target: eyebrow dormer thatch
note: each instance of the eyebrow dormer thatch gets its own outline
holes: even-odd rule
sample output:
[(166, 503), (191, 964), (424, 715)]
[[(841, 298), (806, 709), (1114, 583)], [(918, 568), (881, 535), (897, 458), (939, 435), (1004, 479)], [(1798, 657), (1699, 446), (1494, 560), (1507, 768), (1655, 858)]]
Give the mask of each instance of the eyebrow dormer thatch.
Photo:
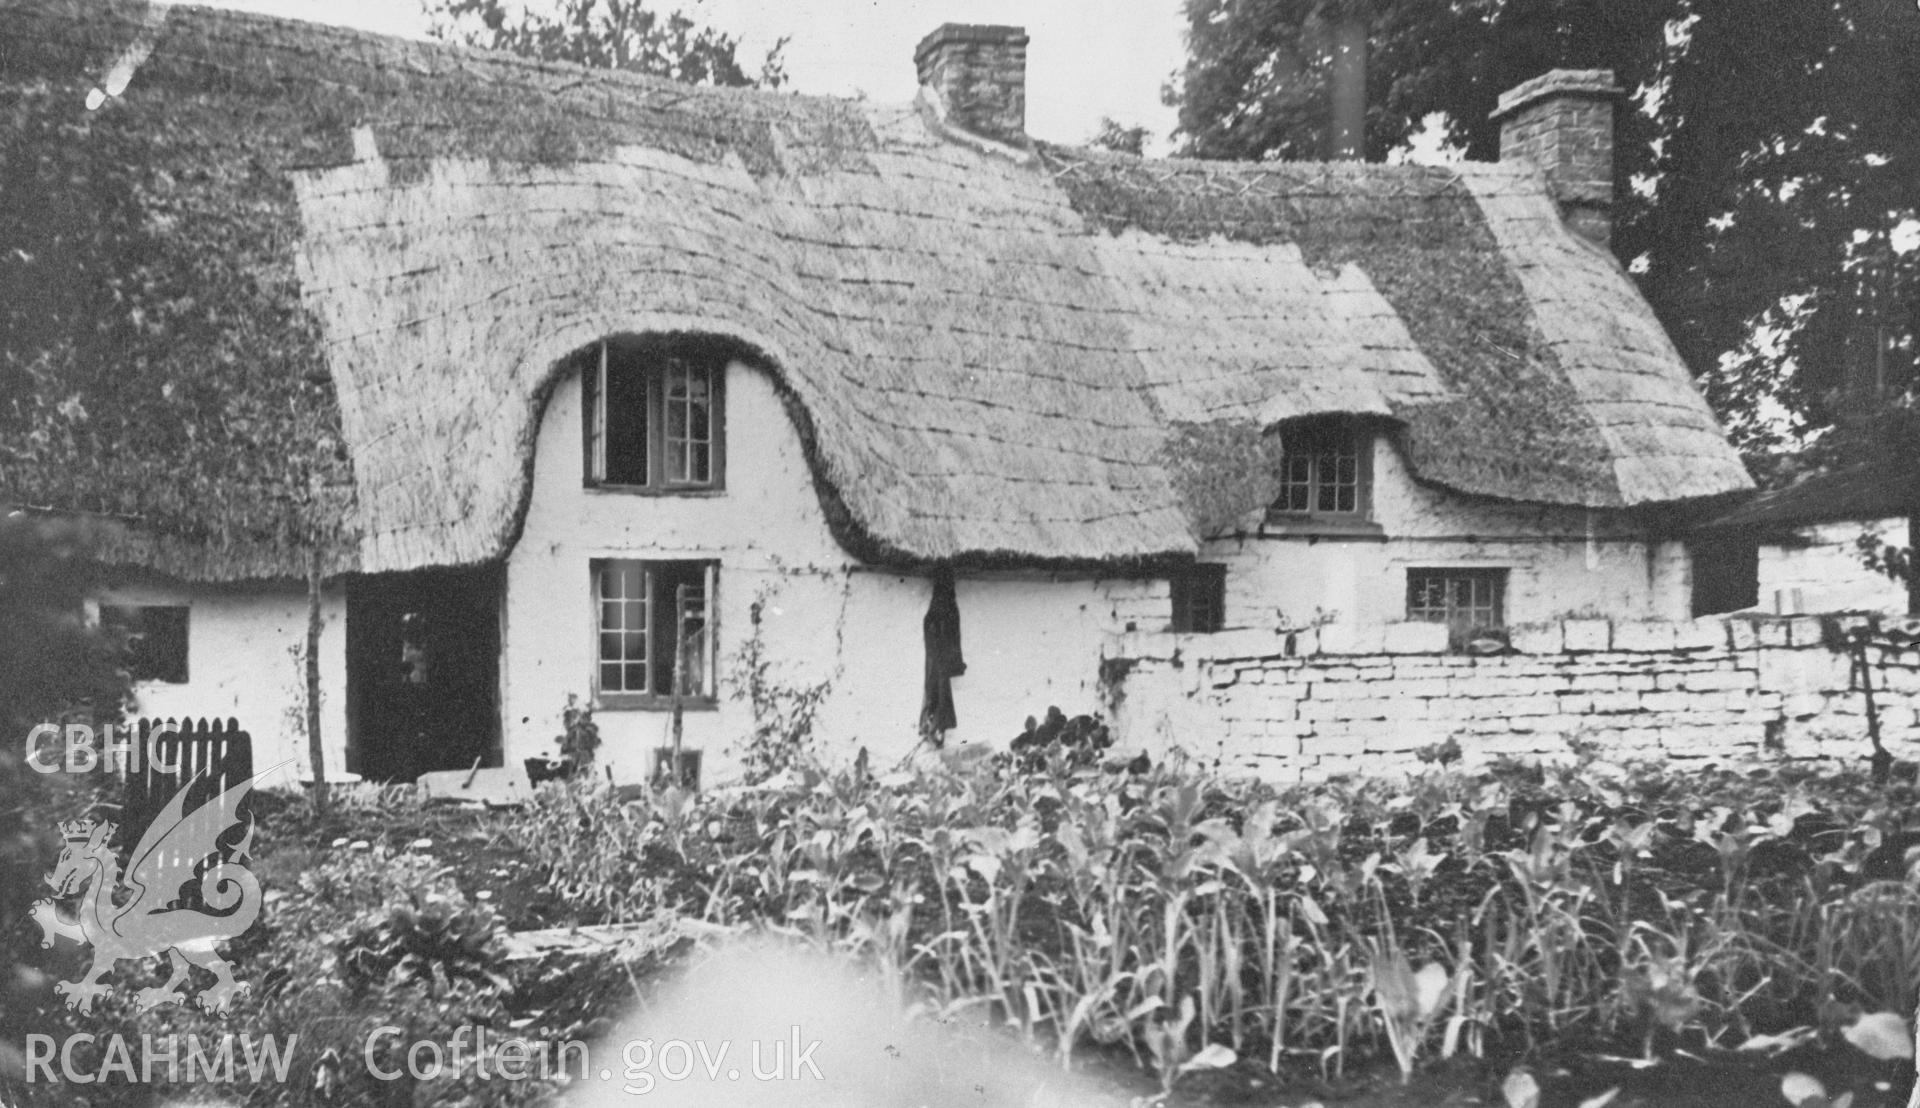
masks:
[[(875, 561), (1119, 564), (1190, 553), (1196, 544), (1161, 450), (1175, 426), (1341, 412), (1394, 420), (1417, 475), (1460, 492), (1547, 503), (1619, 508), (1746, 488), (1746, 477), (1645, 304), (1611, 258), (1565, 231), (1537, 173), (1508, 165), (1439, 168), (1154, 162), (1044, 145), (1021, 159), (947, 139), (923, 109), (688, 86), (229, 12), (73, 0), (0, 0), (7, 113), (0, 247), (0, 396), (0, 500), (136, 517), (148, 545), (132, 555), (185, 577), (292, 576), (319, 540), (333, 570), (391, 570), (493, 560), (514, 541), (543, 400), (570, 353), (615, 333), (682, 332), (719, 336), (751, 352), (788, 395), (842, 542)], [(87, 94), (128, 58), (138, 59), (124, 93), (89, 111)]]

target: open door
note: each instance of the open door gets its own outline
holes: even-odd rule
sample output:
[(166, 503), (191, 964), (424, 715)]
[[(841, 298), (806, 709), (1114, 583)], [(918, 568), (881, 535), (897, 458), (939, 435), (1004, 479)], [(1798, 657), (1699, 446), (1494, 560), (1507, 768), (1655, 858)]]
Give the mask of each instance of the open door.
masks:
[(358, 578), (349, 583), (346, 636), (348, 676), (348, 769), (369, 780), (406, 782), (425, 772), (501, 765), (498, 711), (500, 576), (496, 568), (473, 570), (433, 570)]

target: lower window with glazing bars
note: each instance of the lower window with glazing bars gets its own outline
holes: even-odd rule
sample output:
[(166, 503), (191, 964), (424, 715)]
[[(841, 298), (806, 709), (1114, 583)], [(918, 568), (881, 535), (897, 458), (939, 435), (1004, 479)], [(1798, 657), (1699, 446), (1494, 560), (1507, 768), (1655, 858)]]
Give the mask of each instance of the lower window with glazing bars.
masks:
[(1449, 649), (1462, 650), (1477, 637), (1503, 635), (1505, 626), (1504, 602), (1508, 571), (1503, 568), (1417, 568), (1408, 570), (1406, 619), (1442, 623), (1449, 627)]
[(717, 588), (718, 562), (708, 560), (601, 559), (591, 563), (596, 622), (595, 703), (605, 708), (667, 708), (677, 701), (684, 707), (711, 707), (716, 703), (713, 605)]

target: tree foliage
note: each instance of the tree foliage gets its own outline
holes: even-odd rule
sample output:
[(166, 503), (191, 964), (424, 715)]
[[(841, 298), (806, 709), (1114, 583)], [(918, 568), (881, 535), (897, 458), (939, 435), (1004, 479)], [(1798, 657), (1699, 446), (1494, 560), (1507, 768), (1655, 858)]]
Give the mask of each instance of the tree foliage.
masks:
[(506, 0), (429, 0), (427, 7), (435, 36), (551, 61), (564, 61), (596, 68), (629, 70), (692, 84), (778, 88), (786, 82), (782, 54), (786, 39), (779, 40), (762, 59), (757, 73), (749, 73), (738, 58), (738, 38), (698, 23), (678, 10), (664, 16), (645, 0), (554, 0), (548, 5), (529, 7)]
[(1148, 131), (1147, 127), (1139, 125), (1126, 126), (1110, 117), (1103, 116), (1095, 132), (1088, 138), (1088, 145), (1122, 153), (1138, 156), (1143, 154)]
[[(27, 766), (28, 738), (33, 727), (45, 723), (119, 721), (130, 691), (127, 675), (117, 664), (123, 642), (85, 622), (83, 605), (99, 570), (91, 557), (101, 538), (101, 525), (85, 519), (50, 517), (18, 510), (0, 514), (0, 746), (0, 921), (25, 924), (28, 903), (46, 892), (38, 880), (58, 845), (54, 820), (79, 814), (61, 807), (73, 787)], [(24, 977), (10, 973), (0, 984), (0, 1031), (12, 1037), (17, 1019), (30, 1003)]]
[(1920, 201), (1920, 11), (1908, 0), (1780, 0), (1759, 10), (1745, 0), (1188, 0), (1189, 61), (1177, 90), (1183, 152), (1199, 157), (1321, 157), (1328, 145), (1331, 28), (1356, 15), (1370, 24), (1368, 157), (1382, 159), (1439, 112), (1447, 142), (1472, 159), (1497, 158), (1500, 128), (1489, 119), (1501, 92), (1550, 68), (1610, 68), (1630, 97), (1618, 120), (1614, 251), (1633, 273), (1750, 462), (1776, 466), (1780, 450), (1844, 419), (1849, 384), (1870, 371), (1896, 392), (1912, 379), (1920, 288), (1896, 242)]
[(118, 721), (127, 695), (127, 680), (116, 664), (122, 644), (84, 621), (84, 602), (99, 573), (90, 556), (100, 543), (103, 525), (83, 519), (43, 516), (16, 510), (0, 518), (0, 628), (0, 726), (13, 741), (3, 745), (8, 753), (17, 753), (28, 730), (38, 724), (77, 718), (101, 722)]

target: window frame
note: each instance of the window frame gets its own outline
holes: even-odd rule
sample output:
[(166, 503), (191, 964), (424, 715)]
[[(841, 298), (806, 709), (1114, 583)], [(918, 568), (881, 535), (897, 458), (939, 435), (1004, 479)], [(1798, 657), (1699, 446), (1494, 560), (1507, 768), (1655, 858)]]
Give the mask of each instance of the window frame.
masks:
[[(1384, 530), (1372, 519), (1374, 472), (1373, 458), (1377, 433), (1363, 421), (1349, 416), (1306, 417), (1281, 426), (1280, 492), (1268, 508), (1265, 522), (1279, 533), (1375, 539), (1384, 539)], [(1310, 501), (1317, 505), (1325, 484), (1323, 472), (1328, 451), (1321, 446), (1331, 440), (1352, 450), (1354, 466), (1353, 508), (1344, 510), (1318, 508), (1294, 509), (1281, 506), (1290, 490), (1304, 484)], [(1290, 461), (1287, 445), (1289, 438), (1309, 443), (1315, 448), (1306, 458), (1310, 471), (1305, 482), (1289, 481)]]
[[(1183, 567), (1169, 575), (1170, 598), (1170, 628), (1175, 634), (1213, 634), (1223, 630), (1226, 622), (1226, 564), (1202, 562)], [(1196, 610), (1210, 615), (1211, 619), (1194, 620)], [(1204, 602), (1206, 608), (1196, 608), (1196, 602)]]
[[(121, 661), (131, 683), (182, 686), (191, 684), (192, 628), (191, 605), (180, 603), (150, 603), (103, 600), (95, 604), (94, 624), (101, 629), (124, 629), (129, 635), (128, 651)], [(150, 612), (179, 613), (179, 654), (177, 665), (136, 667), (136, 663), (142, 663), (151, 660), (134, 655), (134, 641), (144, 642), (154, 632), (145, 625)]]
[[(1449, 650), (1462, 650), (1474, 633), (1486, 631), (1504, 633), (1507, 628), (1507, 593), (1510, 577), (1510, 567), (1472, 566), (1411, 566), (1406, 569), (1406, 597), (1405, 618), (1410, 622), (1439, 623), (1449, 627)], [(1416, 591), (1422, 578), (1438, 578), (1446, 582), (1491, 583), (1490, 609), (1493, 622), (1456, 624), (1452, 616), (1456, 610), (1450, 592), (1438, 619), (1418, 613), (1436, 610), (1423, 606), (1416, 608)], [(1481, 610), (1470, 595), (1465, 611), (1471, 612)]]
[[(712, 710), (718, 707), (717, 670), (719, 657), (717, 628), (719, 560), (710, 558), (658, 558), (604, 557), (590, 560), (591, 629), (590, 650), (592, 665), (590, 686), (596, 708), (610, 709), (665, 710), (674, 706), (673, 695), (657, 691), (659, 659), (653, 651), (660, 629), (659, 586), (662, 577), (698, 572), (702, 581), (701, 617), (705, 639), (698, 656), (703, 669), (698, 690), (680, 696), (682, 710)], [(639, 662), (622, 657), (609, 662), (605, 651), (605, 635), (629, 633), (632, 629), (621, 627), (608, 632), (604, 619), (608, 603), (640, 603), (643, 608), (645, 655)], [(644, 599), (621, 597), (609, 600), (604, 585), (608, 569), (634, 567), (639, 571), (645, 592)], [(643, 665), (648, 687), (645, 691), (606, 688), (606, 666)], [(661, 573), (662, 567), (672, 567), (676, 574)]]
[[(726, 383), (731, 360), (723, 351), (699, 343), (625, 342), (603, 339), (581, 367), (583, 486), (589, 489), (632, 495), (695, 497), (723, 495), (726, 485)], [(668, 478), (669, 375), (680, 370), (704, 372), (708, 391), (708, 419), (704, 441), (709, 451), (707, 480), (702, 481)], [(646, 474), (643, 482), (610, 479), (607, 451), (612, 415), (608, 410), (609, 376), (614, 373), (635, 373), (643, 378), (641, 412)]]

